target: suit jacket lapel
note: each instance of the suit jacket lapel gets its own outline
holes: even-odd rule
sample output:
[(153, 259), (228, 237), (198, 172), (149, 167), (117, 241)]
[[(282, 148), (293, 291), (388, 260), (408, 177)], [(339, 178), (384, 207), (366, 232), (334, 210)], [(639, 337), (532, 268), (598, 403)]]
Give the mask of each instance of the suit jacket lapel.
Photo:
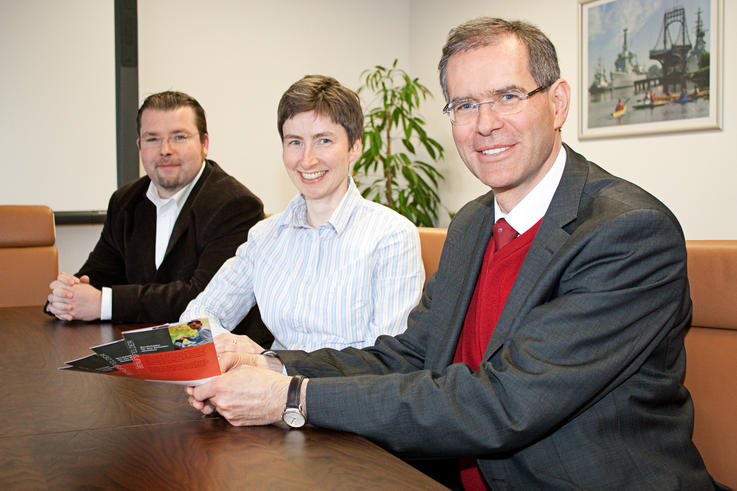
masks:
[(533, 289), (539, 282), (551, 260), (568, 239), (569, 235), (562, 227), (576, 219), (579, 205), (588, 173), (588, 168), (584, 159), (565, 145), (567, 156), (566, 164), (562, 178), (522, 265), (491, 338), (483, 359), (489, 359), (496, 350), (500, 348), (507, 337), (520, 322), (524, 322), (524, 318), (518, 314)]
[(143, 187), (143, 196), (139, 199), (137, 204), (133, 207), (131, 221), (131, 236), (127, 243), (136, 244), (135, 251), (126, 251), (126, 271), (136, 271), (137, 282), (141, 283), (152, 280), (156, 272), (155, 263), (156, 219), (156, 207), (145, 195), (148, 185)]
[(449, 248), (449, 256), (446, 262), (454, 266), (447, 271), (448, 278), (437, 286), (444, 290), (435, 292), (436, 296), (445, 296), (456, 293), (456, 297), (445, 302), (435, 311), (439, 313), (439, 319), (436, 324), (444, 327), (437, 331), (441, 337), (435, 345), (437, 353), (428, 353), (427, 360), (433, 360), (432, 369), (441, 370), (452, 361), (468, 307), (470, 303), (481, 268), (485, 251), (491, 236), (494, 219), (493, 194), (490, 192), (476, 200), (477, 210), (468, 215), (465, 223), (456, 224), (446, 239), (446, 244)]

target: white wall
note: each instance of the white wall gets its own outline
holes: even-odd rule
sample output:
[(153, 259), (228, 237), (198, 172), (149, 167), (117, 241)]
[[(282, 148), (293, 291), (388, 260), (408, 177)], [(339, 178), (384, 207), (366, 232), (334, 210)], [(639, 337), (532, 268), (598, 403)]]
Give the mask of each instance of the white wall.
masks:
[[(3, 151), (2, 176), (0, 180), (0, 204), (44, 204), (58, 211), (104, 209), (116, 185), (114, 1), (110, 0), (28, 0), (0, 0), (0, 140)], [(57, 243), (61, 270), (76, 272), (99, 237), (101, 225), (57, 226)]]
[(115, 82), (114, 5), (113, 0), (0, 0), (0, 147), (3, 151), (3, 175), (0, 179), (0, 204), (43, 204), (58, 210), (78, 210), (105, 209), (111, 192), (116, 188)]
[[(479, 15), (525, 19), (540, 26), (550, 37), (558, 50), (562, 73), (572, 86), (573, 99), (563, 139), (575, 149), (616, 174), (637, 183), (665, 202), (679, 217), (688, 239), (737, 239), (737, 166), (730, 142), (737, 141), (733, 115), (737, 109), (737, 73), (730, 49), (737, 45), (735, 30), (725, 30), (723, 130), (583, 141), (577, 139), (578, 89), (578, 0), (503, 2), (499, 0), (378, 0), (370, 2), (323, 0), (308, 2), (284, 0), (270, 4), (219, 0), (203, 5), (195, 0), (139, 2), (140, 97), (165, 89), (183, 90), (198, 98), (207, 111), (211, 138), (210, 156), (261, 196), (269, 213), (282, 210), (295, 191), (282, 169), (275, 114), (278, 98), (291, 82), (308, 73), (328, 73), (353, 89), (358, 86), (360, 71), (377, 63), (389, 63), (395, 57), (434, 92), (436, 98), (421, 107), (430, 131), (446, 147), (446, 160), (440, 166), (446, 177), (440, 192), (444, 205), (452, 211), (487, 189), (469, 174), (456, 154), (448, 123), (439, 112), (444, 104), (437, 77), (436, 65), (449, 28)], [(79, 267), (97, 238), (99, 227), (58, 227), (61, 267), (71, 271)], [(737, 23), (737, 12), (726, 2), (724, 25)]]
[(64, 271), (73, 274), (78, 271), (87, 258), (92, 249), (99, 239), (102, 228), (102, 225), (93, 224), (95, 225), (57, 225), (56, 230), (56, 244), (59, 255), (59, 271)]
[(210, 157), (262, 198), (267, 212), (280, 212), (296, 192), (283, 169), (276, 119), (277, 104), (283, 92), (294, 82), (306, 74), (329, 74), (350, 88), (358, 89), (360, 72), (377, 64), (388, 64), (396, 57), (406, 63), (409, 57), (409, 0), (379, 0), (361, 2), (338, 0), (286, 0), (270, 2), (245, 2), (234, 0), (216, 0), (204, 4), (198, 0), (159, 0), (155, 2), (138, 2), (139, 32), (139, 74), (141, 99), (152, 93), (170, 89), (184, 91), (197, 98), (206, 110), (210, 137)]
[[(540, 2), (536, 0), (518, 0), (511, 2), (496, 0), (412, 0), (410, 20), (411, 42), (411, 65), (415, 75), (426, 81), (436, 95), (438, 111), (425, 111), (431, 132), (436, 134), (447, 151), (444, 169), (446, 180), (440, 196), (448, 207), (455, 210), (462, 204), (487, 190), (465, 168), (455, 152), (449, 125), (438, 112), (443, 104), (436, 68), (444, 41), (450, 28), (468, 19), (484, 15), (526, 20), (537, 25), (549, 36), (557, 48), (562, 75), (572, 86), (573, 100), (563, 135), (564, 141), (593, 161), (597, 162), (611, 172), (634, 182), (652, 193), (672, 209), (681, 222), (687, 239), (737, 239), (737, 162), (732, 145), (737, 139), (734, 115), (737, 110), (737, 71), (734, 61), (734, 48), (737, 44), (737, 33), (727, 28), (724, 34), (724, 49), (723, 130), (579, 141), (577, 137), (578, 89), (578, 0), (557, 0), (553, 2)], [(724, 26), (734, 26), (737, 22), (737, 13), (732, 2), (728, 1), (724, 13)]]
[[(205, 3), (193, 0), (138, 1), (139, 67), (139, 96), (141, 101), (150, 94), (165, 90), (181, 90), (195, 97), (206, 110), (210, 140), (209, 156), (263, 199), (266, 212), (274, 213), (282, 210), (296, 192), (283, 169), (280, 142), (276, 126), (276, 111), (279, 98), (289, 85), (305, 75), (319, 73), (333, 76), (349, 88), (358, 89), (360, 72), (377, 64), (389, 64), (396, 57), (409, 66), (409, 0), (373, 0), (369, 3), (339, 0), (286, 0), (270, 2), (244, 2), (237, 0), (215, 0)], [(57, 232), (61, 271), (76, 272), (99, 237), (101, 226), (58, 226)], [(114, 169), (113, 158), (105, 161)]]

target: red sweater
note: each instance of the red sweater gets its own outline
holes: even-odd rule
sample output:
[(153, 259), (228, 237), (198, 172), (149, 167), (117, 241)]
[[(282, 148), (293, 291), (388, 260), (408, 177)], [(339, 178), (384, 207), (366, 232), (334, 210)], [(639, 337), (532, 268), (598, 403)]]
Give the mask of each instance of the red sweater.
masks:
[[(478, 370), (494, 329), (516, 278), (540, 224), (540, 222), (496, 252), (493, 236), (487, 245), (482, 266), (471, 302), (467, 311), (463, 328), (461, 332), (453, 361), (465, 363), (473, 370)], [(475, 458), (461, 459), (461, 480), (465, 490), (483, 490), (487, 489), (478, 469)]]

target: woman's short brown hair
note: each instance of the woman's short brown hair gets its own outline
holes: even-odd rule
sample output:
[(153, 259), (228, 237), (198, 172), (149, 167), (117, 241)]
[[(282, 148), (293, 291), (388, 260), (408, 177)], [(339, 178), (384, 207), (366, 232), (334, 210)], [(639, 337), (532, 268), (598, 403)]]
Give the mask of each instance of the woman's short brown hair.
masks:
[(307, 75), (290, 86), (281, 98), (278, 107), (278, 129), (280, 137), (283, 138), (283, 126), (286, 121), (295, 115), (303, 112), (314, 111), (319, 115), (329, 117), (333, 122), (342, 126), (346, 131), (350, 146), (363, 137), (363, 115), (359, 97), (355, 92), (343, 86), (334, 78), (321, 75)]

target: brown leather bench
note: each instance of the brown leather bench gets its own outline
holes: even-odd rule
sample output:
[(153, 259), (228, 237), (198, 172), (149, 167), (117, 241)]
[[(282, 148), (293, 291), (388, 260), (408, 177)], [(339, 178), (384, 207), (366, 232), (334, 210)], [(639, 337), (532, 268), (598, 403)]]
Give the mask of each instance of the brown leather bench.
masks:
[(418, 227), (421, 244), (421, 251), (426, 277), (425, 282), (434, 274), (438, 266), (443, 245), (446, 237), (447, 229), (442, 228)]
[(53, 212), (48, 206), (0, 205), (0, 279), (0, 307), (43, 305), (49, 292), (48, 285), (58, 275), (58, 255), (55, 243), (55, 232)]
[[(695, 408), (693, 440), (700, 452), (710, 473), (718, 481), (737, 490), (737, 240), (724, 241), (687, 241), (689, 279), (693, 304), (692, 326), (686, 336), (687, 367), (684, 382), (692, 396)], [(436, 271), (446, 230), (437, 228), (419, 228), (423, 259), (428, 278)]]
[(687, 365), (684, 384), (693, 396), (695, 414), (693, 440), (700, 452), (712, 477), (722, 483), (737, 489), (737, 240), (705, 240), (701, 241), (687, 241), (688, 259), (688, 271), (693, 307), (692, 325), (685, 338)]

